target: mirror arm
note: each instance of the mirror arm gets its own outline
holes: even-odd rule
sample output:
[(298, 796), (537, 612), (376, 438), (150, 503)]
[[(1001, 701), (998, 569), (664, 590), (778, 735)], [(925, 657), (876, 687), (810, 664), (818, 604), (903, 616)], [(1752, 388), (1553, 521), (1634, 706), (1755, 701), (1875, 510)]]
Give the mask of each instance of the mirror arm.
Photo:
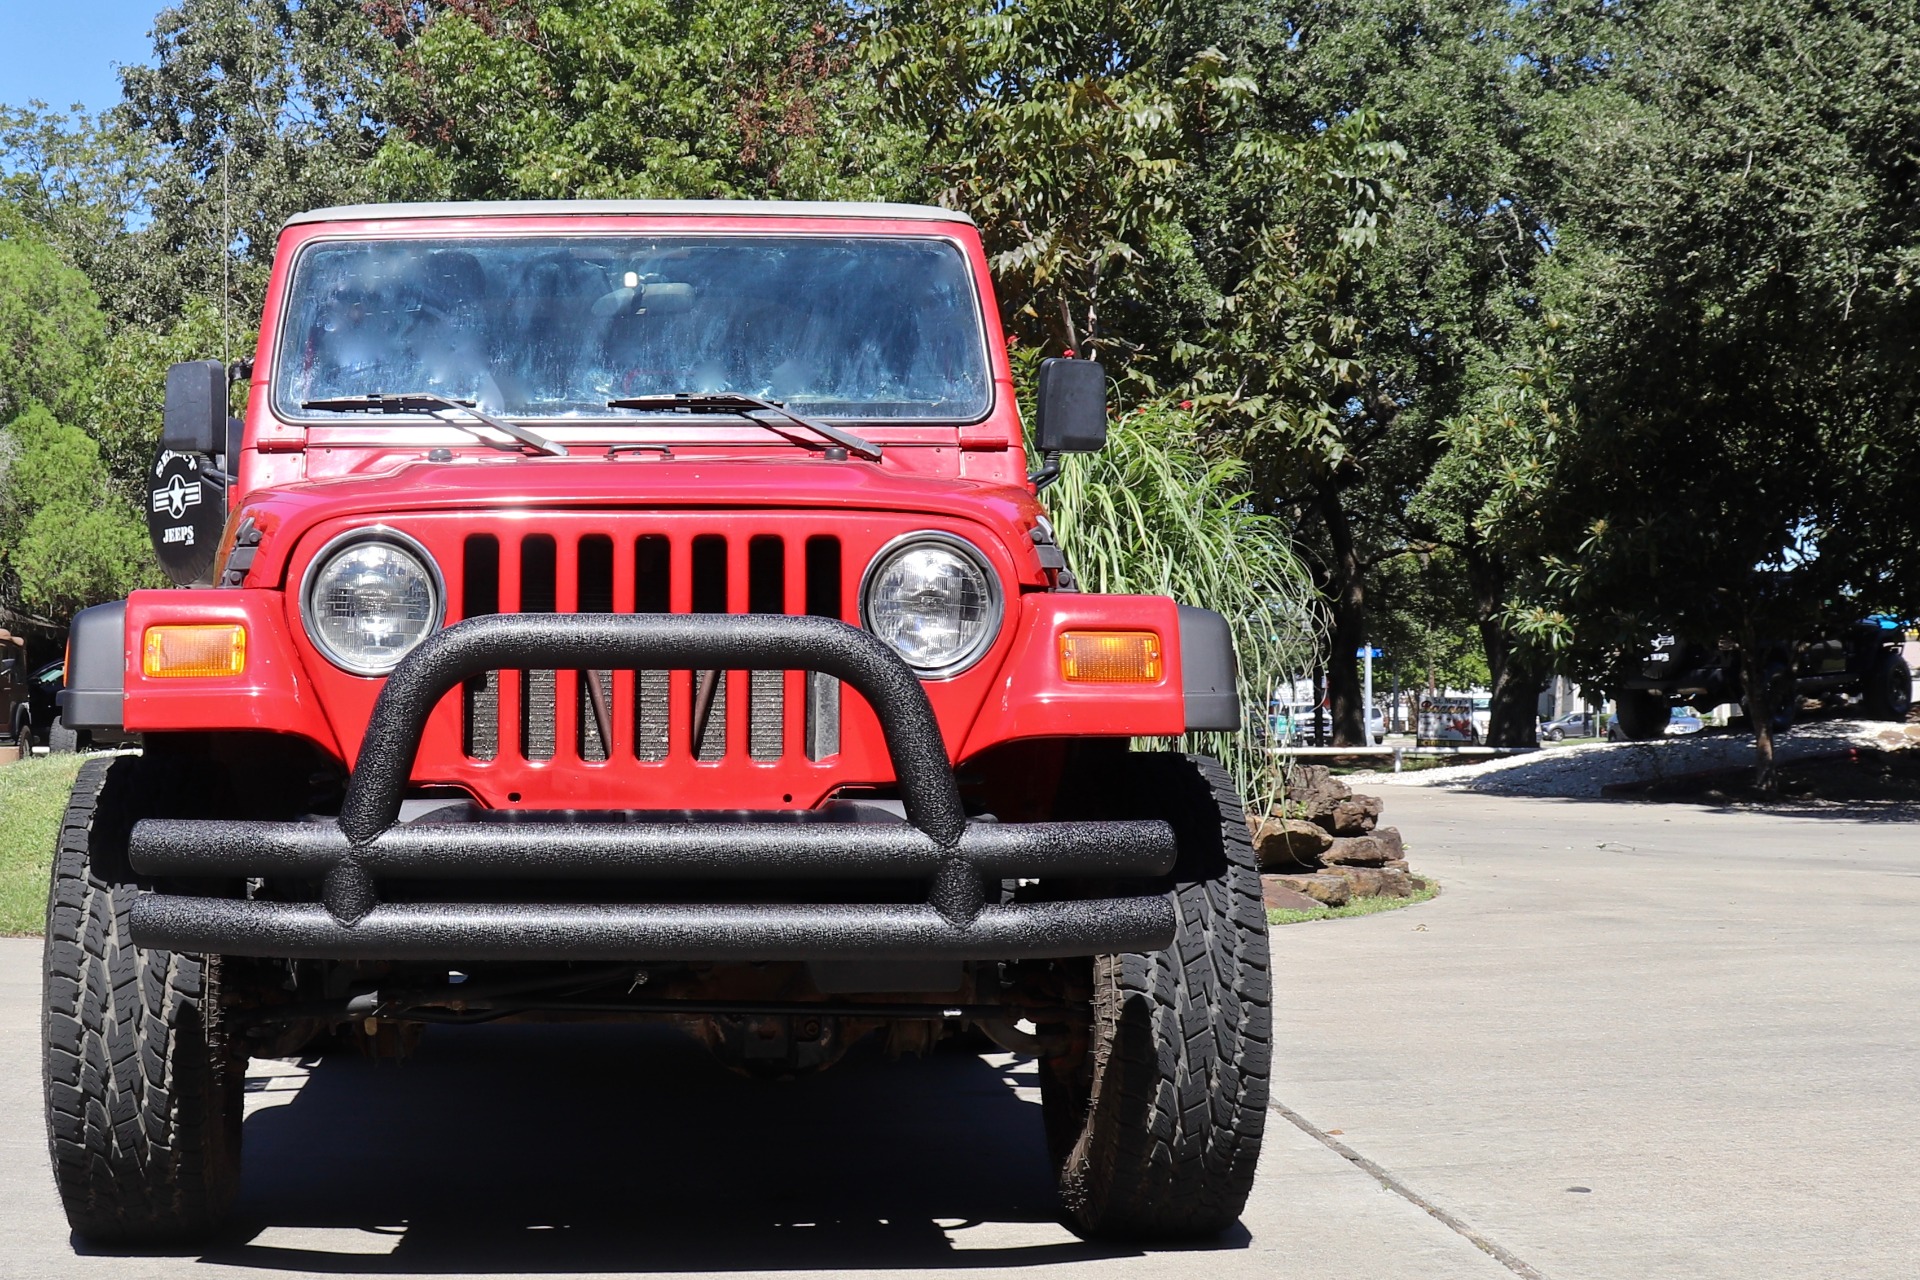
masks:
[(1034, 486), (1036, 493), (1044, 489), (1061, 475), (1061, 450), (1050, 450), (1043, 453), (1043, 464), (1040, 470), (1029, 475), (1028, 482)]

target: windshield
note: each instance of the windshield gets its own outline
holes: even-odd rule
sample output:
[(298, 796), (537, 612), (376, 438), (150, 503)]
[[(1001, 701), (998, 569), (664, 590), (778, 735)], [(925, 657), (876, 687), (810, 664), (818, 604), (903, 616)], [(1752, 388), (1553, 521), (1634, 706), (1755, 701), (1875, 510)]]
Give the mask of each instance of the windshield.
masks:
[(277, 367), (274, 406), (284, 417), (333, 419), (353, 416), (302, 408), (307, 400), (429, 392), (517, 418), (622, 418), (642, 415), (606, 407), (610, 399), (688, 392), (735, 392), (781, 401), (806, 414), (853, 419), (973, 421), (988, 412), (991, 387), (978, 305), (966, 260), (953, 244), (933, 238), (655, 235), (376, 240), (318, 242), (301, 253), (293, 275)]

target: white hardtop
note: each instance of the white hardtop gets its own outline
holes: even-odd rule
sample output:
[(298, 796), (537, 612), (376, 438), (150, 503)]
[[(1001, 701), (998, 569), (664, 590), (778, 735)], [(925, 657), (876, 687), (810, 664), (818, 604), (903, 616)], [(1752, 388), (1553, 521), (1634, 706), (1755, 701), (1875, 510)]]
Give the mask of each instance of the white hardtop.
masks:
[(931, 206), (872, 202), (604, 199), (598, 200), (477, 201), (370, 204), (322, 208), (295, 214), (287, 220), (287, 226), (325, 222), (492, 217), (596, 216), (644, 215), (879, 219), (932, 221), (973, 225), (968, 214)]

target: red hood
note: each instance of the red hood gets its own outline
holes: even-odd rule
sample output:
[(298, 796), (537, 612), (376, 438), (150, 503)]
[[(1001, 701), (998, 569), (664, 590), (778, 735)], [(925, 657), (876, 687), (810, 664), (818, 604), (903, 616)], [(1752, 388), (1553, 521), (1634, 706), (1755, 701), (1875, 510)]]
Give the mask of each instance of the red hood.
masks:
[(619, 458), (518, 458), (410, 463), (379, 474), (317, 481), (251, 492), (229, 525), (229, 540), (241, 517), (250, 518), (264, 537), (246, 581), (250, 587), (277, 586), (283, 581), (286, 558), (305, 533), (322, 520), (468, 510), (799, 509), (823, 508), (904, 512), (975, 519), (993, 531), (1023, 565), (1034, 559), (1028, 534), (1044, 510), (1024, 487), (900, 473), (863, 461), (827, 461), (814, 456), (745, 460), (673, 459), (643, 454)]

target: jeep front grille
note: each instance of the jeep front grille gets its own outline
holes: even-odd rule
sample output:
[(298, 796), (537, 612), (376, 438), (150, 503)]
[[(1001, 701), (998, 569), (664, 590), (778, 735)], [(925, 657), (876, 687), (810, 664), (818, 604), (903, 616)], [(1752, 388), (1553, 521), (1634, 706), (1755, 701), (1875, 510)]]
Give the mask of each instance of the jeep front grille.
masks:
[[(469, 760), (490, 761), (514, 754), (529, 762), (665, 761), (678, 741), (695, 762), (717, 763), (742, 748), (750, 761), (775, 762), (788, 754), (787, 690), (805, 689), (804, 742), (797, 745), (812, 762), (840, 752), (840, 684), (814, 673), (792, 687), (782, 671), (683, 673), (641, 671), (619, 680), (614, 672), (531, 671), (490, 672), (466, 683), (463, 699), (463, 749)], [(449, 620), (500, 612), (786, 613), (845, 618), (850, 595), (840, 540), (829, 534), (790, 539), (779, 534), (697, 534), (681, 545), (662, 533), (557, 535), (543, 533), (466, 535)], [(745, 726), (731, 704), (746, 700)], [(590, 681), (599, 684), (597, 708)]]

